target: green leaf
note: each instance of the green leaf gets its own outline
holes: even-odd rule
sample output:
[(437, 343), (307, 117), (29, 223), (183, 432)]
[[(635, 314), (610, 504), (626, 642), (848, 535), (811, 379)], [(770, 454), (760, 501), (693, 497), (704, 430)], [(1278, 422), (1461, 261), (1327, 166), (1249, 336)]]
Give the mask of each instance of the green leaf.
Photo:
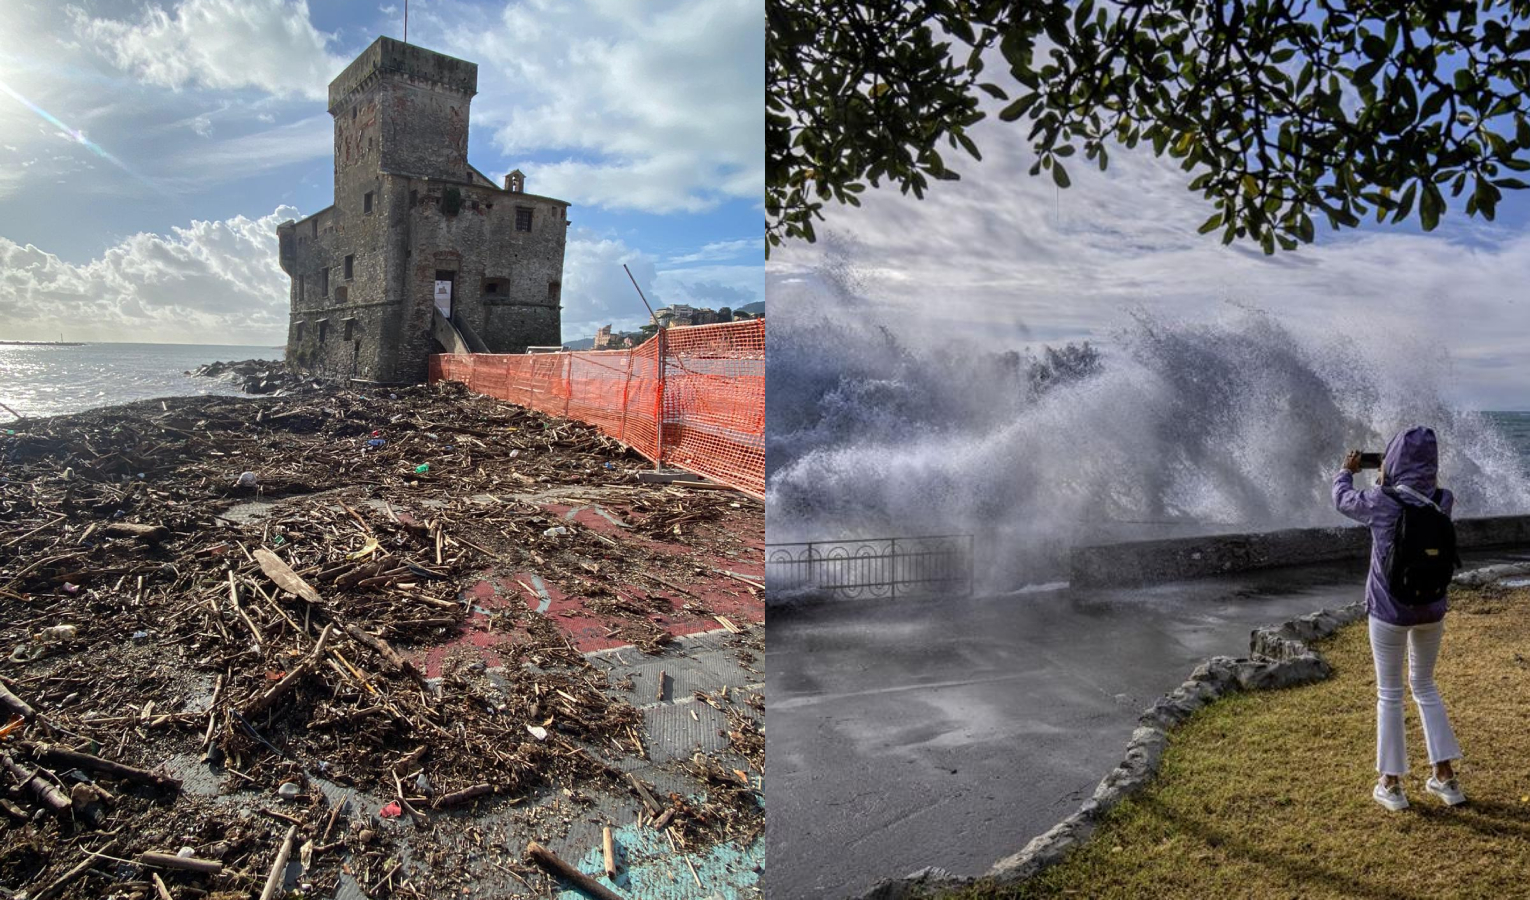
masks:
[(1444, 199), (1436, 184), (1431, 181), (1424, 185), (1420, 206), (1420, 220), (1423, 230), (1427, 232), (1434, 230), (1444, 209)]
[(1017, 120), (1041, 98), (1041, 93), (1029, 93), (1010, 103), (999, 114), (999, 118), (1006, 122), (1012, 122)]
[(1063, 188), (1068, 188), (1071, 182), (1066, 172), (1061, 164), (1053, 164), (1052, 169), (1053, 179), (1057, 186)]
[(1221, 226), (1223, 221), (1223, 215), (1219, 212), (1210, 217), (1198, 230), (1198, 234), (1207, 234)]
[(1399, 200), (1397, 208), (1393, 215), (1392, 221), (1396, 223), (1404, 220), (1411, 213), (1417, 192), (1418, 182), (1414, 181), (1410, 183)]

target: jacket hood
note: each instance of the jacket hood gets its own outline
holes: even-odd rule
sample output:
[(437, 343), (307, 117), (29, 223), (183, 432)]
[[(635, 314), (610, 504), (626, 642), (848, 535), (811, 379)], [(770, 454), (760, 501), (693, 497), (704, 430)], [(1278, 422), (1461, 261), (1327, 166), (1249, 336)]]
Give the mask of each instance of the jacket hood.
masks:
[(1437, 487), (1438, 455), (1436, 435), (1430, 427), (1414, 426), (1400, 432), (1389, 442), (1384, 455), (1385, 483), (1392, 486), (1405, 485), (1426, 496), (1430, 496)]

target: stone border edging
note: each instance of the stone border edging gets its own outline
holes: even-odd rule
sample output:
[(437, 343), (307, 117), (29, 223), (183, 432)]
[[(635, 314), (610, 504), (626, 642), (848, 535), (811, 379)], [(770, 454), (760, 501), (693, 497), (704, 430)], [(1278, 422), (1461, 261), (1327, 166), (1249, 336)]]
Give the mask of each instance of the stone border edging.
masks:
[[(1021, 851), (998, 861), (983, 877), (958, 876), (938, 867), (927, 867), (897, 879), (885, 879), (850, 900), (915, 900), (932, 892), (958, 889), (986, 877), (1004, 885), (1025, 881), (1061, 860), (1070, 851), (1088, 839), (1104, 816), (1124, 799), (1140, 791), (1158, 771), (1170, 731), (1201, 708), (1234, 691), (1276, 689), (1323, 681), (1333, 673), (1330, 664), (1309, 645), (1368, 615), (1363, 599), (1336, 609), (1325, 609), (1251, 631), (1249, 658), (1214, 656), (1201, 663), (1179, 687), (1162, 697), (1140, 715), (1123, 760), (1099, 784), (1093, 794), (1077, 811), (1028, 843)], [(1530, 575), (1530, 563), (1509, 563), (1459, 572), (1452, 580), (1453, 585), (1476, 588), (1510, 577)]]
[[(1021, 851), (998, 861), (984, 877), (1007, 885), (1026, 880), (1061, 860), (1071, 850), (1088, 839), (1104, 816), (1124, 799), (1140, 791), (1157, 773), (1170, 731), (1200, 709), (1224, 695), (1239, 691), (1285, 688), (1324, 680), (1332, 674), (1331, 666), (1308, 644), (1331, 635), (1341, 627), (1366, 617), (1364, 600), (1336, 609), (1326, 609), (1290, 620), (1280, 625), (1254, 629), (1250, 638), (1251, 657), (1214, 656), (1201, 663), (1179, 687), (1162, 697), (1140, 715), (1122, 761), (1099, 784), (1091, 797), (1075, 812), (1027, 844)], [(937, 867), (928, 867), (899, 879), (883, 880), (854, 900), (910, 900), (934, 891), (958, 889), (979, 879), (959, 876)]]

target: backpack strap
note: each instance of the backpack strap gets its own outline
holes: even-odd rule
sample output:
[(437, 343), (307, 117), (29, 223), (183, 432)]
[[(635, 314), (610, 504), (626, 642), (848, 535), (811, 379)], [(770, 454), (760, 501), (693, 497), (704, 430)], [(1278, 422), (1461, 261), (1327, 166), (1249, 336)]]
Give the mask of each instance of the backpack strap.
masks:
[[(1399, 499), (1397, 494), (1405, 494), (1409, 497), (1417, 500), (1443, 514), (1443, 511), (1435, 500), (1428, 497), (1404, 484), (1399, 484), (1394, 488), (1385, 486), (1382, 490), (1395, 499)], [(1438, 487), (1434, 495), (1440, 496)]]

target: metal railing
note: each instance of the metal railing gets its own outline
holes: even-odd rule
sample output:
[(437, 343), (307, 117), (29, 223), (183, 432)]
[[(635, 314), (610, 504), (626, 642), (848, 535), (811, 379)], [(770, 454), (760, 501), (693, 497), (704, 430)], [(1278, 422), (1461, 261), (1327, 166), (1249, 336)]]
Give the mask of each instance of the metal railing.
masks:
[(967, 534), (771, 544), (766, 545), (766, 590), (772, 593), (814, 588), (845, 599), (939, 595), (970, 596), (973, 585), (973, 535)]

